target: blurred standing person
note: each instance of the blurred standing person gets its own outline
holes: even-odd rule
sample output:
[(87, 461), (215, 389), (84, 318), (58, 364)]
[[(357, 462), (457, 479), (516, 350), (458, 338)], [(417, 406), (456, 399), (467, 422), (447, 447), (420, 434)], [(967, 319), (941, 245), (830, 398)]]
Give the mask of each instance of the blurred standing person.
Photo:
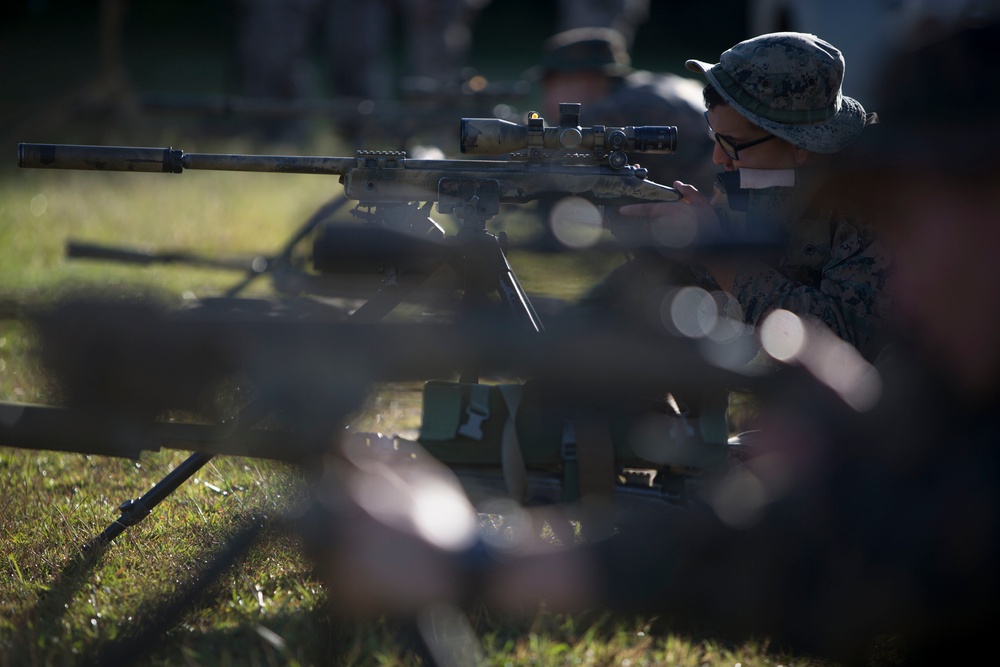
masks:
[(560, 0), (556, 32), (562, 32), (583, 27), (607, 27), (615, 30), (623, 36), (629, 48), (634, 42), (635, 33), (639, 26), (649, 19), (649, 0)]
[[(492, 0), (374, 0), (363, 2), (347, 0), (334, 0), (327, 3), (325, 47), (328, 61), (331, 65), (334, 87), (340, 94), (370, 99), (388, 99), (399, 93), (431, 94), (457, 90), (463, 79), (463, 69), (468, 65), (472, 39), (472, 27), (481, 12)], [(398, 19), (404, 42), (399, 49), (394, 48), (393, 28)], [(393, 54), (401, 53), (402, 68), (397, 78), (390, 75), (394, 71)]]
[(324, 35), (324, 56), (330, 68), (329, 76), (334, 94), (346, 97), (374, 100), (390, 100), (395, 95), (395, 83), (393, 59), (393, 27), (395, 20), (395, 1), (373, 0), (365, 2), (354, 2), (339, 0), (329, 0), (325, 4), (325, 15), (321, 17)]
[[(318, 82), (312, 66), (312, 48), (317, 38), (324, 40), (320, 69), (328, 81), (333, 95), (359, 101), (359, 120), (342, 122), (342, 133), (359, 142), (366, 100), (375, 103), (402, 98), (434, 97), (437, 103), (460, 89), (471, 47), (471, 26), (490, 0), (374, 0), (359, 2), (344, 0), (236, 0), (239, 18), (238, 49), (246, 96), (292, 101), (315, 95)], [(268, 125), (269, 134), (281, 135), (285, 120)], [(398, 45), (394, 37), (398, 24), (403, 39)], [(398, 54), (402, 65), (398, 72), (395, 60)]]
[[(345, 131), (361, 148), (386, 148), (386, 135), (399, 137), (399, 147), (423, 157), (441, 157), (456, 150), (457, 109), (461, 107), (464, 83), (469, 76), (468, 68), (472, 44), (472, 27), (481, 12), (492, 0), (331, 0), (328, 4), (325, 26), (325, 52), (335, 90), (341, 95), (379, 102), (398, 100), (424, 118), (407, 118), (404, 112), (391, 128), (379, 127), (371, 123), (345, 127)], [(403, 43), (396, 44), (397, 24)], [(443, 122), (454, 119), (454, 125)]]
[[(235, 0), (238, 26), (237, 33), (237, 55), (240, 67), (242, 92), (247, 97), (291, 102), (311, 95), (312, 79), (310, 71), (309, 52), (315, 32), (316, 19), (326, 0), (284, 0), (278, 3), (271, 0)], [(305, 120), (301, 118), (266, 118), (258, 126), (267, 139), (301, 139), (307, 130)]]
[(238, 40), (238, 56), (241, 64), (243, 93), (248, 96), (284, 100), (301, 98), (309, 92), (308, 59), (318, 13), (325, 0), (285, 0), (279, 3), (268, 0), (237, 0), (239, 21)]

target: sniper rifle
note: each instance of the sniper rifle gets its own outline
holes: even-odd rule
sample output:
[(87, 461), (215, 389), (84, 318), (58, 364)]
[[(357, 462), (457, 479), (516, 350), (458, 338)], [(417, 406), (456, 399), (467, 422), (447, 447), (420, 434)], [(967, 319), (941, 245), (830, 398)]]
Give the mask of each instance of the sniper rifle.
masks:
[(362, 207), (388, 209), (411, 206), (416, 202), (437, 202), (438, 211), (479, 227), (499, 213), (499, 205), (526, 203), (551, 195), (577, 195), (599, 206), (619, 206), (631, 203), (679, 200), (679, 194), (672, 188), (647, 180), (647, 170), (629, 163), (628, 152), (674, 153), (678, 134), (675, 126), (579, 127), (580, 104), (562, 104), (559, 126), (547, 127), (543, 118), (532, 111), (524, 125), (496, 118), (463, 118), (461, 122), (461, 152), (470, 155), (509, 155), (507, 160), (411, 159), (402, 151), (358, 151), (354, 157), (298, 156), (186, 153), (180, 149), (21, 143), (18, 147), (18, 166), (25, 168), (100, 170), (165, 173), (179, 173), (189, 169), (338, 175), (346, 197)]
[[(507, 153), (507, 159), (411, 159), (403, 151), (358, 151), (354, 157), (295, 156), (187, 153), (179, 149), (20, 143), (17, 161), (22, 168), (105, 170), (178, 174), (188, 169), (337, 175), (343, 188), (343, 199), (357, 202), (351, 214), (366, 223), (360, 227), (329, 223), (325, 215), (314, 215), (293, 238), (302, 240), (316, 228), (312, 257), (315, 270), (324, 274), (355, 273), (376, 269), (392, 281), (415, 275), (420, 283), (444, 263), (462, 263), (458, 274), (466, 276), (466, 293), (471, 283), (489, 291), (495, 285), (501, 301), (512, 303), (536, 331), (542, 326), (502, 253), (507, 244), (504, 233), (494, 236), (486, 231), (486, 222), (499, 214), (502, 204), (520, 204), (574, 195), (599, 207), (680, 199), (677, 190), (648, 180), (646, 170), (630, 162), (629, 153), (674, 153), (678, 134), (675, 126), (580, 127), (580, 104), (561, 104), (559, 124), (553, 128), (532, 111), (524, 125), (496, 118), (462, 118), (461, 123), (461, 152), (471, 156), (493, 156)], [(158, 258), (147, 254), (109, 251), (78, 243), (71, 245), (71, 256), (150, 263)], [(445, 244), (445, 231), (429, 215), (435, 201), (439, 213), (453, 216), (461, 225), (456, 238)], [(392, 298), (388, 304), (369, 306), (375, 320), (399, 303)], [(268, 262), (272, 270), (289, 264), (290, 244), (281, 255)], [(261, 273), (259, 263), (247, 274), (249, 279)]]

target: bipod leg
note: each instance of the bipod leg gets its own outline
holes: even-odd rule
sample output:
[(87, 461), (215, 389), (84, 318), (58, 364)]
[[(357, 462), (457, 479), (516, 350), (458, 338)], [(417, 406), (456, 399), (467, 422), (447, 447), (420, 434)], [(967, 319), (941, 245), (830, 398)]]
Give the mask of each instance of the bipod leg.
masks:
[(491, 297), (495, 295), (504, 306), (505, 314), (532, 331), (542, 331), (544, 328), (538, 315), (515, 275), (505, 255), (506, 234), (502, 232), (495, 236), (483, 230), (462, 228), (458, 235), (461, 252), (457, 267), (464, 280), (462, 299), (461, 303), (465, 310), (474, 316), (493, 306)]
[[(460, 304), (460, 316), (475, 318), (484, 313), (498, 313), (503, 317), (509, 317), (528, 330), (538, 332), (544, 330), (541, 320), (519, 282), (505, 255), (506, 234), (502, 232), (497, 236), (486, 232), (484, 228), (463, 227), (458, 234), (460, 252), (454, 266), (463, 279), (462, 294)], [(459, 382), (476, 384), (479, 380), (479, 369), (469, 368), (462, 371)], [(498, 312), (496, 298), (501, 303)]]
[(84, 552), (91, 551), (106, 546), (117, 536), (149, 515), (153, 508), (179, 487), (185, 481), (212, 459), (215, 455), (199, 452), (195, 452), (139, 498), (127, 500), (118, 507), (122, 515), (111, 524), (99, 535), (82, 546)]

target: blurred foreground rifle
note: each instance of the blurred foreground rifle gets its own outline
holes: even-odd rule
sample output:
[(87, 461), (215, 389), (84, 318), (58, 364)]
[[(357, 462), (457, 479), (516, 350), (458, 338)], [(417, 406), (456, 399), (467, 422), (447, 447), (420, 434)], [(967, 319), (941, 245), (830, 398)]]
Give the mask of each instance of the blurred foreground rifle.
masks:
[[(723, 387), (756, 387), (761, 380), (706, 361), (697, 341), (645, 333), (612, 323), (554, 316), (542, 334), (491, 319), (468, 318), (456, 324), (339, 322), (291, 309), (284, 313), (240, 311), (211, 304), (175, 311), (155, 302), (102, 298), (73, 298), (55, 306), (32, 309), (25, 314), (38, 335), (39, 361), (60, 388), (60, 406), (0, 402), (0, 446), (137, 458), (143, 452), (166, 448), (195, 452), (170, 477), (154, 487), (141, 503), (125, 502), (120, 520), (100, 540), (110, 539), (148, 514), (148, 510), (215, 455), (237, 455), (314, 465), (344, 432), (345, 419), (361, 407), (376, 383), (453, 377), (461, 369), (472, 365), (491, 375), (530, 377), (534, 387), (525, 425), (533, 432), (543, 423), (560, 427), (547, 440), (545, 463), (538, 459), (543, 450), (524, 444), (526, 493), (538, 501), (554, 504), (573, 489), (562, 478), (575, 479), (577, 454), (560, 446), (561, 415), (576, 415), (584, 419), (654, 413), (656, 406), (634, 403), (634, 396), (662, 396), (667, 389), (701, 394)], [(644, 483), (616, 486), (635, 502), (659, 507), (684, 502), (684, 474), (673, 475), (677, 448), (656, 452), (639, 449), (628, 455), (631, 465), (660, 470), (662, 477), (647, 469)], [(506, 463), (485, 459), (474, 465), (445, 460), (477, 494), (504, 495)], [(688, 447), (713, 464), (723, 453), (718, 447), (705, 448), (696, 437)], [(482, 416), (502, 425), (509, 413), (492, 402)], [(669, 430), (682, 425), (680, 420), (670, 419)], [(488, 451), (485, 437), (475, 451)]]

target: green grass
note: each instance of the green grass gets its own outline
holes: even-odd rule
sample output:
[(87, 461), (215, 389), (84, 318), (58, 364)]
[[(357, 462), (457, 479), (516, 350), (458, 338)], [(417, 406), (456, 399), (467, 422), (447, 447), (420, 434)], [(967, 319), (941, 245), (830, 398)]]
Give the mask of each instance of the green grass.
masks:
[[(366, 623), (329, 612), (327, 597), (295, 533), (286, 532), (278, 518), (299, 508), (307, 489), (301, 471), (283, 464), (237, 457), (216, 457), (140, 523), (120, 536), (107, 550), (84, 558), (78, 548), (116, 519), (120, 502), (139, 496), (186, 458), (185, 452), (145, 453), (138, 461), (0, 447), (0, 665), (83, 665), (108, 645), (151, 627), (160, 628), (141, 663), (155, 665), (419, 665), (401, 628), (392, 623)], [(138, 267), (68, 260), (63, 255), (67, 239), (136, 247), (186, 250), (206, 255), (267, 253), (276, 250), (310, 213), (338, 192), (335, 180), (326, 177), (192, 172), (179, 176), (23, 170), (0, 172), (0, 298), (8, 311), (83, 286), (111, 287), (119, 291), (157, 291), (180, 304), (186, 296), (216, 295), (234, 283), (239, 274), (174, 266)], [(732, 645), (708, 637), (686, 638), (675, 634), (657, 618), (619, 618), (596, 611), (576, 616), (552, 614), (539, 605), (537, 612), (517, 620), (497, 617), (484, 609), (473, 609), (469, 616), (489, 665), (799, 665), (816, 663), (772, 650), (765, 640)], [(617, 260), (599, 255), (538, 255), (512, 252), (510, 260), (527, 291), (570, 300), (579, 294)], [(32, 360), (30, 331), (14, 320), (0, 320), (0, 400), (39, 402), (52, 397), (47, 378)], [(356, 417), (357, 427), (386, 432), (412, 432), (419, 423), (419, 386), (385, 385)], [(252, 549), (173, 620), (158, 617), (246, 525), (264, 531)], [(268, 282), (261, 278), (249, 294), (267, 294)], [(186, 150), (210, 152), (221, 147), (186, 146)], [(250, 150), (233, 143), (227, 150)]]

